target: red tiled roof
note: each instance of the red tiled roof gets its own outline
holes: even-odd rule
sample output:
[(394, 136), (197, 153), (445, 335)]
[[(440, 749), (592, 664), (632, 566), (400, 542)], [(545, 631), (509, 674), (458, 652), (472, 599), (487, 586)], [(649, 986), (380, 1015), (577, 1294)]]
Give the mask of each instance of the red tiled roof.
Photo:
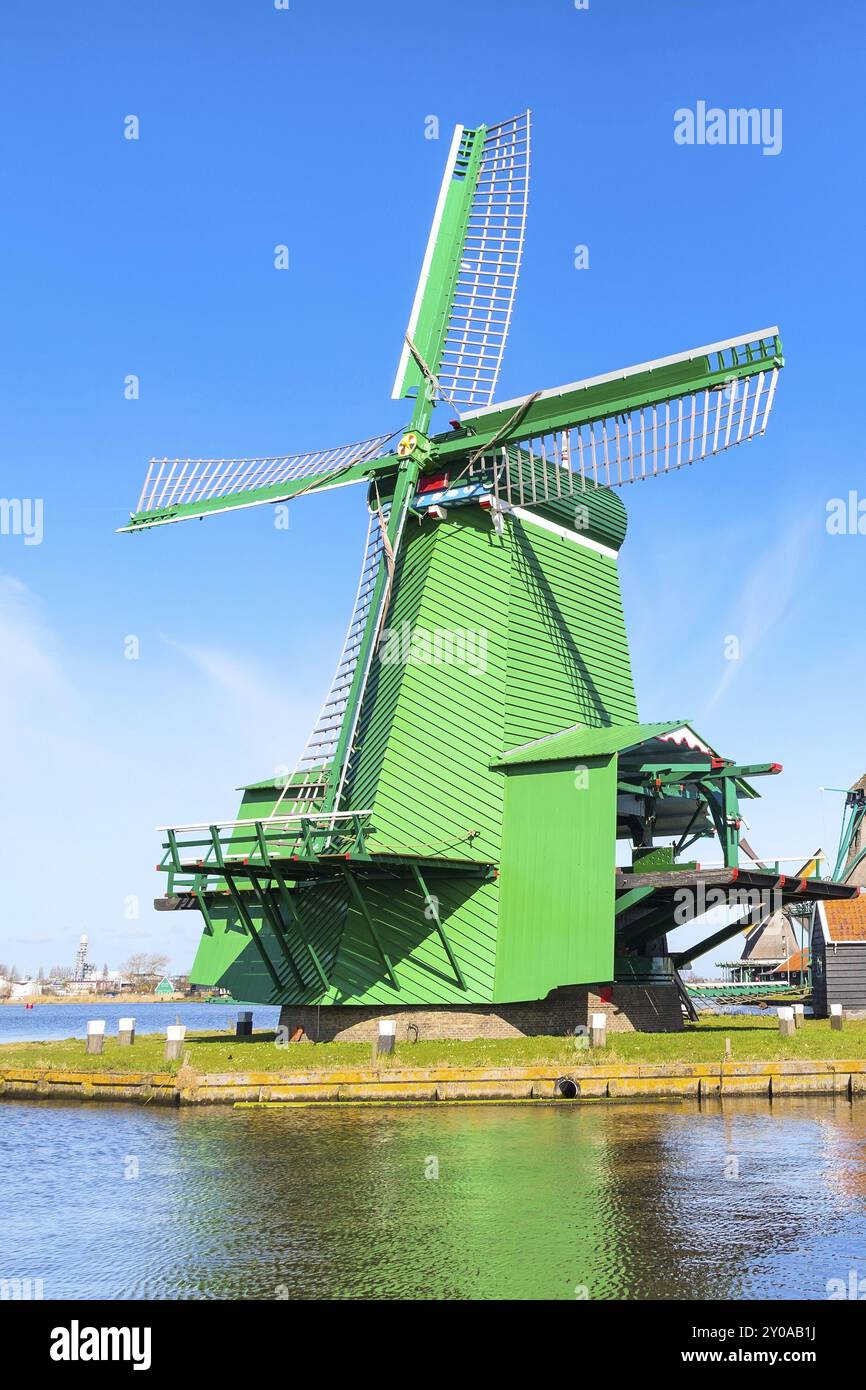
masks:
[(830, 940), (834, 942), (855, 941), (866, 941), (866, 895), (862, 894), (855, 899), (844, 901), (827, 901), (821, 904), (824, 915)]
[(805, 950), (798, 950), (792, 954), (770, 973), (798, 973), (803, 971), (809, 967), (809, 952), (806, 948)]

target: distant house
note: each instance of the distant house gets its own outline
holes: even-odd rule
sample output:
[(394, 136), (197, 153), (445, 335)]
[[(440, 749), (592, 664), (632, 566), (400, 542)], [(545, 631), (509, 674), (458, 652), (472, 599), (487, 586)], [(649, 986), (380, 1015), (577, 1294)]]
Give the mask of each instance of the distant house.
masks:
[(782, 976), (786, 979), (788, 983), (803, 986), (807, 985), (810, 958), (808, 949), (799, 949), (771, 971), (771, 977)]
[(28, 978), (22, 980), (10, 981), (10, 999), (30, 998), (41, 995), (44, 987), (42, 981)]
[(827, 1016), (831, 1004), (841, 1004), (846, 1012), (866, 1016), (866, 894), (851, 901), (818, 901), (812, 935), (813, 1008), (816, 1016)]
[(126, 984), (119, 971), (100, 972), (92, 971), (79, 979), (72, 979), (66, 982), (66, 991), (71, 994), (91, 995), (96, 994), (115, 995), (120, 993)]
[(758, 983), (777, 981), (780, 974), (802, 970), (802, 964), (795, 966), (789, 964), (799, 953), (797, 935), (798, 925), (784, 909), (778, 909), (768, 914), (758, 925), (747, 932), (741, 958), (737, 961), (716, 963), (724, 969), (726, 980), (742, 983)]
[(166, 996), (176, 994), (175, 984), (167, 977), (163, 977), (154, 990), (155, 995), (160, 996)]

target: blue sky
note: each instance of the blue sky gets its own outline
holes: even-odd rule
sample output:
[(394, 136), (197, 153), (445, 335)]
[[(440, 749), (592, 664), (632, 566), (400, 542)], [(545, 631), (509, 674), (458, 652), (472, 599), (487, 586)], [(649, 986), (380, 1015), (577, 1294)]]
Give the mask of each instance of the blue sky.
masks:
[[(137, 948), (166, 949), (176, 969), (188, 966), (198, 931), (193, 915), (152, 913), (159, 824), (234, 815), (234, 787), (294, 760), (332, 672), (352, 596), (363, 537), (363, 493), (351, 488), (293, 506), (288, 531), (275, 530), (270, 508), (127, 538), (114, 532), (135, 502), (149, 455), (263, 455), (329, 445), (399, 427), (407, 412), (388, 397), (453, 123), (501, 120), (530, 104), (534, 113), (534, 162), (526, 259), (499, 395), (506, 398), (780, 322), (788, 360), (767, 438), (675, 477), (627, 491), (631, 527), (621, 558), (641, 717), (688, 717), (725, 754), (786, 765), (750, 812), (750, 840), (768, 856), (835, 846), (841, 804), (817, 788), (850, 784), (865, 768), (859, 693), (866, 673), (860, 616), (865, 537), (827, 535), (826, 502), (864, 486), (860, 322), (862, 302), (862, 8), (853, 4), (617, 0), (577, 11), (570, 0), (441, 0), (431, 6), (292, 0), (286, 12), (266, 0), (41, 6), (6, 0), (0, 74), (3, 187), (0, 366), (0, 495), (44, 499), (43, 544), (0, 534), (0, 654), (2, 957), (24, 970), (71, 960), (79, 932), (89, 931), (96, 961), (117, 964)], [(697, 104), (783, 110), (783, 150), (675, 145), (674, 111)], [(289, 245), (290, 270), (273, 269), (274, 245)], [(725, 637), (740, 637), (741, 661), (725, 661)], [(575, 245), (589, 246), (590, 269), (574, 270)], [(127, 115), (139, 116), (140, 139), (122, 138)], [(140, 377), (140, 400), (124, 399), (127, 375)], [(442, 139), (424, 139), (427, 116), (440, 118)], [(128, 636), (139, 638), (139, 660), (124, 659)]]

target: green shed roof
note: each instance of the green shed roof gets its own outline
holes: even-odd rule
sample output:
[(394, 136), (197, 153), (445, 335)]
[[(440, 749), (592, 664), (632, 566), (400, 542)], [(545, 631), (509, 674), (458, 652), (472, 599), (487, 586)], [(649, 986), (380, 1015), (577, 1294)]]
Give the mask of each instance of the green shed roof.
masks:
[(511, 749), (490, 766), (495, 768), (562, 760), (609, 756), (680, 729), (687, 730), (693, 738), (697, 738), (690, 726), (681, 720), (661, 723), (642, 724), (638, 723), (599, 728), (575, 725), (557, 733)]
[(285, 787), (299, 786), (303, 785), (310, 772), (317, 770), (316, 766), (294, 772), (290, 775), (282, 774), (273, 775), (260, 781), (242, 785), (235, 789), (241, 791), (274, 790), (281, 790)]

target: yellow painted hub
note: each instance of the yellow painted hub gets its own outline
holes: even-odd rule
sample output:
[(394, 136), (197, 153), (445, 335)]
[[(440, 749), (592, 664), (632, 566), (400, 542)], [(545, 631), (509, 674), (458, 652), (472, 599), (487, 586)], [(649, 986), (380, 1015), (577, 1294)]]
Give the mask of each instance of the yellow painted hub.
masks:
[(407, 432), (401, 439), (397, 448), (397, 453), (399, 457), (404, 458), (410, 456), (416, 448), (418, 443), (418, 436), (413, 432)]

